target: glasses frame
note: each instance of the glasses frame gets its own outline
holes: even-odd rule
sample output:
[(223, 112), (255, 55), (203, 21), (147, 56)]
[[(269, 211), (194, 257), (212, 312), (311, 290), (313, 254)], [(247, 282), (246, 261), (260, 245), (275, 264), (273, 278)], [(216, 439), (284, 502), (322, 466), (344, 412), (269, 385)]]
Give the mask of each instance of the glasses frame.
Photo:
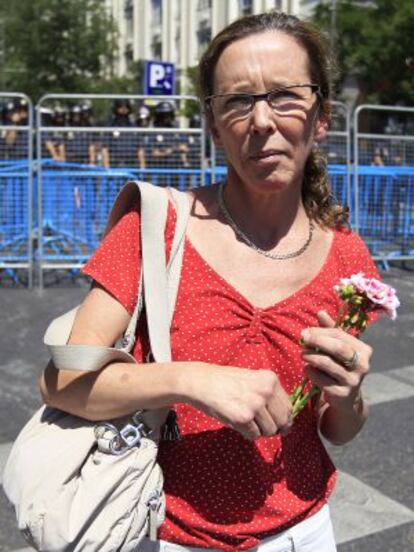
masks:
[(294, 88), (310, 88), (312, 93), (317, 95), (321, 97), (320, 89), (320, 85), (313, 83), (309, 83), (305, 84), (294, 84), (280, 87), (264, 93), (255, 94), (245, 93), (235, 93), (217, 94), (208, 96), (204, 99), (204, 103), (207, 111), (212, 112), (212, 101), (216, 98), (220, 98), (234, 96), (249, 96), (252, 100), (251, 107), (246, 112), (246, 114), (251, 113), (255, 106), (257, 101), (265, 100), (270, 107), (274, 109), (270, 103), (270, 96), (276, 92), (287, 90)]

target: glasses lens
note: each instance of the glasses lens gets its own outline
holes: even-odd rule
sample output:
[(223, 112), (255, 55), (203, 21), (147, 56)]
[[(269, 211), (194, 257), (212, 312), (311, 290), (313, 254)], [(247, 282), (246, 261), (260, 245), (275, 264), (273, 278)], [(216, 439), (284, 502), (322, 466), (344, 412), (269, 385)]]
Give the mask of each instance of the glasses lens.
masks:
[(289, 87), (273, 91), (269, 93), (269, 103), (274, 110), (280, 113), (288, 113), (305, 110), (309, 107), (309, 103), (312, 97), (313, 91), (311, 86), (299, 86), (295, 87)]
[(219, 115), (224, 116), (229, 116), (249, 112), (253, 103), (253, 100), (251, 96), (246, 94), (230, 94), (214, 98), (213, 104), (213, 108)]

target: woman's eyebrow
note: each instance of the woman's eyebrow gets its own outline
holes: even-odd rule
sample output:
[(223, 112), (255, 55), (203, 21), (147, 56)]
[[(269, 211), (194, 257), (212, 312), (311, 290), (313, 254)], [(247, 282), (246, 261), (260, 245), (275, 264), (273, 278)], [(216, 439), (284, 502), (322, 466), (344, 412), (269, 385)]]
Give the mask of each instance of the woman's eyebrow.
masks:
[(299, 83), (294, 83), (290, 81), (282, 81), (278, 80), (271, 83), (269, 85), (266, 89), (258, 91), (253, 90), (251, 83), (239, 83), (234, 86), (231, 90), (224, 90), (218, 93), (220, 94), (257, 94), (264, 93), (281, 88), (287, 87), (288, 86), (292, 86)]

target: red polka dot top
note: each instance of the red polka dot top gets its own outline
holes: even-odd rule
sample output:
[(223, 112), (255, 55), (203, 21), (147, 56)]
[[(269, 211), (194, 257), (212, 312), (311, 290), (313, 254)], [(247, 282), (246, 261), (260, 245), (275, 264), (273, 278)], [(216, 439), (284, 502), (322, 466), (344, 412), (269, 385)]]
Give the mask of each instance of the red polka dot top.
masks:
[[(318, 435), (316, 417), (311, 407), (305, 409), (295, 421), (293, 430), (286, 436), (263, 437), (252, 442), (215, 419), (186, 404), (175, 404), (182, 440), (161, 442), (158, 458), (164, 472), (167, 503), (167, 517), (160, 529), (159, 538), (186, 546), (218, 549), (227, 551), (244, 550), (257, 546), (261, 540), (276, 534), (314, 514), (324, 505), (334, 486), (335, 469)], [(302, 379), (303, 369), (299, 341), (301, 329), (317, 324), (317, 312), (323, 308), (335, 319), (340, 304), (332, 289), (339, 279), (361, 271), (368, 276), (379, 276), (364, 244), (358, 236), (348, 231), (337, 230), (328, 255), (322, 269), (311, 282), (287, 298), (267, 308), (256, 308), (210, 267), (187, 239), (185, 245), (181, 279), (171, 331), (173, 360), (196, 361), (248, 368), (254, 370), (265, 367), (275, 372), (289, 394)], [(140, 246), (139, 207), (137, 203), (115, 226), (85, 266), (84, 271), (109, 292), (132, 314), (135, 305), (140, 268)], [(145, 319), (138, 323), (136, 344), (133, 353), (138, 362), (142, 362), (149, 350)], [(170, 204), (165, 235), (167, 257), (171, 247), (175, 222), (175, 210)]]

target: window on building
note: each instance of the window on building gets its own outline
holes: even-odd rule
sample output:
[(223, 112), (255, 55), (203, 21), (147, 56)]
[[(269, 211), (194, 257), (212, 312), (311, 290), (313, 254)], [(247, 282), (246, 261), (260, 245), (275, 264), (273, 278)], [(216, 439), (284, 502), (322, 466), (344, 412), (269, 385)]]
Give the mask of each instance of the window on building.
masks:
[(249, 15), (253, 13), (253, 0), (239, 0), (239, 11), (241, 15)]
[(177, 2), (175, 5), (175, 18), (177, 21), (180, 20), (181, 14), (181, 2)]
[(132, 69), (133, 57), (133, 47), (131, 43), (128, 43), (125, 48), (124, 54), (125, 58), (126, 67), (128, 72)]
[(126, 25), (126, 34), (129, 38), (133, 36), (133, 15), (134, 13), (133, 0), (125, 0), (124, 8), (124, 12)]
[(180, 48), (181, 40), (181, 31), (180, 27), (177, 27), (176, 33), (174, 39), (175, 37), (175, 49), (176, 55), (175, 53), (177, 60), (179, 57)]
[(151, 50), (153, 59), (161, 59), (162, 53), (162, 48), (161, 39), (158, 35), (153, 37), (151, 44)]
[(198, 55), (200, 56), (203, 54), (211, 40), (211, 35), (212, 35), (210, 22), (205, 20), (199, 21), (199, 26), (197, 31), (198, 47)]
[(282, 0), (275, 0), (275, 9), (279, 10), (280, 12), (282, 9)]
[(153, 25), (159, 25), (161, 24), (162, 12), (162, 5), (161, 0), (152, 0), (152, 19)]
[(211, 8), (211, 4), (212, 4), (211, 0), (198, 0), (197, 9), (199, 11), (203, 11), (208, 10)]

